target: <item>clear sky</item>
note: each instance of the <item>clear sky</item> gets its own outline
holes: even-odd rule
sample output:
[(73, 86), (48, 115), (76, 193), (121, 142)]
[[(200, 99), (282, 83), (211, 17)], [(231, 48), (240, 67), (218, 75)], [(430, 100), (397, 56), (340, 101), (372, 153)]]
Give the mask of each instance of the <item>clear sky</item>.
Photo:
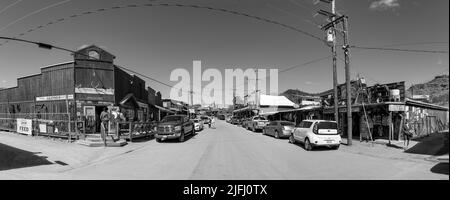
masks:
[[(116, 56), (115, 63), (171, 84), (168, 77), (173, 69), (182, 67), (192, 70), (192, 60), (201, 60), (204, 68), (276, 68), (283, 69), (311, 61), (331, 54), (330, 49), (321, 42), (299, 33), (271, 24), (244, 17), (221, 12), (202, 9), (167, 7), (143, 7), (115, 9), (72, 18), (67, 18), (72, 15), (99, 9), (131, 4), (166, 3), (194, 4), (234, 10), (278, 21), (298, 28), (323, 38), (324, 34), (316, 24), (326, 24), (325, 18), (313, 15), (318, 9), (330, 10), (324, 3), (315, 4), (313, 0), (194, 0), (190, 1), (112, 0), (1, 0), (0, 5), (0, 36), (17, 36), (22, 33), (27, 33), (19, 38), (45, 42), (75, 50), (82, 45), (93, 44), (104, 47), (108, 51)], [(389, 45), (393, 48), (436, 50), (448, 51), (449, 31), (449, 0), (337, 0), (337, 12), (349, 15), (349, 38), (352, 45), (376, 47)], [(351, 49), (352, 79), (358, 74), (365, 76), (369, 84), (406, 81), (407, 85), (431, 80), (437, 74), (448, 73), (449, 59), (448, 54), (439, 54)], [(16, 78), (41, 72), (39, 67), (72, 60), (71, 56), (65, 52), (43, 50), (31, 45), (13, 42), (0, 46), (0, 87), (16, 86)], [(331, 58), (279, 74), (279, 92), (289, 89), (298, 89), (308, 92), (320, 92), (332, 88), (332, 77)], [(163, 93), (163, 97), (169, 97), (169, 88), (146, 79), (147, 85)], [(339, 84), (344, 82), (344, 63), (339, 60)], [(29, 32), (28, 30), (62, 18), (66, 20)], [(342, 58), (342, 51), (338, 51)]]

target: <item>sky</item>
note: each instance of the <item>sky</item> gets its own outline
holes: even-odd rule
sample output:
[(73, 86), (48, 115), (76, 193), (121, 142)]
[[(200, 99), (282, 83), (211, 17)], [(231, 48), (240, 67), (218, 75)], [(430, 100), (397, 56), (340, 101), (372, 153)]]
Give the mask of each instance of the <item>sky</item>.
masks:
[[(109, 10), (70, 18), (69, 16), (99, 9), (132, 4), (141, 5), (148, 3), (192, 4), (238, 11), (284, 23), (324, 39), (325, 35), (318, 25), (327, 23), (326, 18), (315, 14), (319, 9), (330, 10), (329, 5), (311, 0), (182, 0), (176, 1), (162, 0), (3, 0), (0, 3), (0, 36), (18, 38), (49, 43), (62, 47), (74, 50), (84, 45), (96, 44), (116, 56), (115, 63), (172, 85), (177, 84), (169, 80), (171, 71), (177, 68), (185, 68), (192, 72), (193, 60), (202, 60), (202, 69), (215, 68), (222, 70), (229, 68), (277, 68), (281, 70), (297, 65), (301, 66), (279, 74), (279, 93), (288, 89), (299, 89), (306, 92), (318, 93), (332, 88), (332, 65), (331, 58), (308, 65), (301, 64), (331, 55), (331, 50), (324, 43), (306, 35), (269, 23), (249, 18), (211, 10), (180, 7), (132, 7)], [(449, 31), (449, 0), (336, 0), (337, 13), (349, 16), (349, 41), (351, 45), (373, 47), (387, 46), (394, 48), (448, 51)], [(407, 86), (431, 80), (435, 75), (448, 74), (449, 58), (447, 53), (432, 53), (400, 52), (356, 49), (352, 48), (350, 52), (351, 58), (351, 76), (354, 80), (357, 75), (364, 76), (369, 84), (405, 81)], [(18, 77), (40, 73), (40, 67), (72, 60), (72, 56), (66, 52), (41, 49), (31, 45), (17, 42), (9, 42), (0, 46), (0, 87), (16, 87)], [(163, 98), (169, 98), (170, 88), (144, 78), (149, 86), (162, 93)], [(338, 60), (338, 82), (344, 84), (345, 78), (343, 61)], [(338, 36), (338, 43), (342, 45), (342, 37)], [(343, 51), (339, 49), (339, 57), (343, 58)]]

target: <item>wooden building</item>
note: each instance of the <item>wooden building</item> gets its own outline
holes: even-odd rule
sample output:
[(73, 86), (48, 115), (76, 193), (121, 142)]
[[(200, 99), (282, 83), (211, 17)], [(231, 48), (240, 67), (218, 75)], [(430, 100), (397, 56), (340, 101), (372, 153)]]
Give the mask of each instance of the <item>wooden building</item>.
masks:
[[(154, 92), (150, 95), (146, 88), (145, 81), (135, 75), (128, 74), (120, 67), (114, 64), (115, 56), (93, 44), (77, 51), (74, 55), (74, 60), (69, 62), (42, 67), (39, 74), (18, 78), (16, 87), (0, 90), (0, 118), (5, 119), (26, 118), (33, 119), (40, 123), (59, 122), (59, 121), (67, 123), (69, 116), (71, 121), (80, 120), (85, 121), (85, 126), (87, 132), (99, 132), (99, 115), (104, 108), (120, 107), (129, 121), (147, 121), (149, 118), (149, 96), (154, 99), (161, 99), (161, 95)], [(5, 123), (3, 120), (0, 126)]]

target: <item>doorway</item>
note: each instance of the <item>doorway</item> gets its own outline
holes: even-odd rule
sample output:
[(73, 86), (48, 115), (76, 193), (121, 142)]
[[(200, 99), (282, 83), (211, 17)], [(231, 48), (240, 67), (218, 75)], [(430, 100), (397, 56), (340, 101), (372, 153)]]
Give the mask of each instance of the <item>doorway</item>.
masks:
[(106, 106), (95, 106), (95, 117), (96, 115), (95, 131), (96, 133), (100, 133), (101, 131), (101, 121), (100, 116), (102, 111), (106, 108), (108, 107)]

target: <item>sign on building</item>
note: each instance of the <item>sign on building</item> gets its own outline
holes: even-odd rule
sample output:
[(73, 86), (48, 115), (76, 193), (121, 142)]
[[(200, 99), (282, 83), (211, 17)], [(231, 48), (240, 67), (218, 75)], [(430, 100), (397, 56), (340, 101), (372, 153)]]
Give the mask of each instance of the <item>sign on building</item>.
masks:
[(73, 94), (71, 95), (62, 95), (48, 96), (36, 97), (36, 101), (48, 101), (65, 100), (67, 99), (72, 100), (74, 98)]
[(400, 112), (398, 111), (402, 112), (406, 111), (405, 105), (389, 105), (389, 111)]
[(17, 118), (17, 132), (20, 133), (28, 135), (32, 135), (32, 121), (31, 119), (27, 119)]

